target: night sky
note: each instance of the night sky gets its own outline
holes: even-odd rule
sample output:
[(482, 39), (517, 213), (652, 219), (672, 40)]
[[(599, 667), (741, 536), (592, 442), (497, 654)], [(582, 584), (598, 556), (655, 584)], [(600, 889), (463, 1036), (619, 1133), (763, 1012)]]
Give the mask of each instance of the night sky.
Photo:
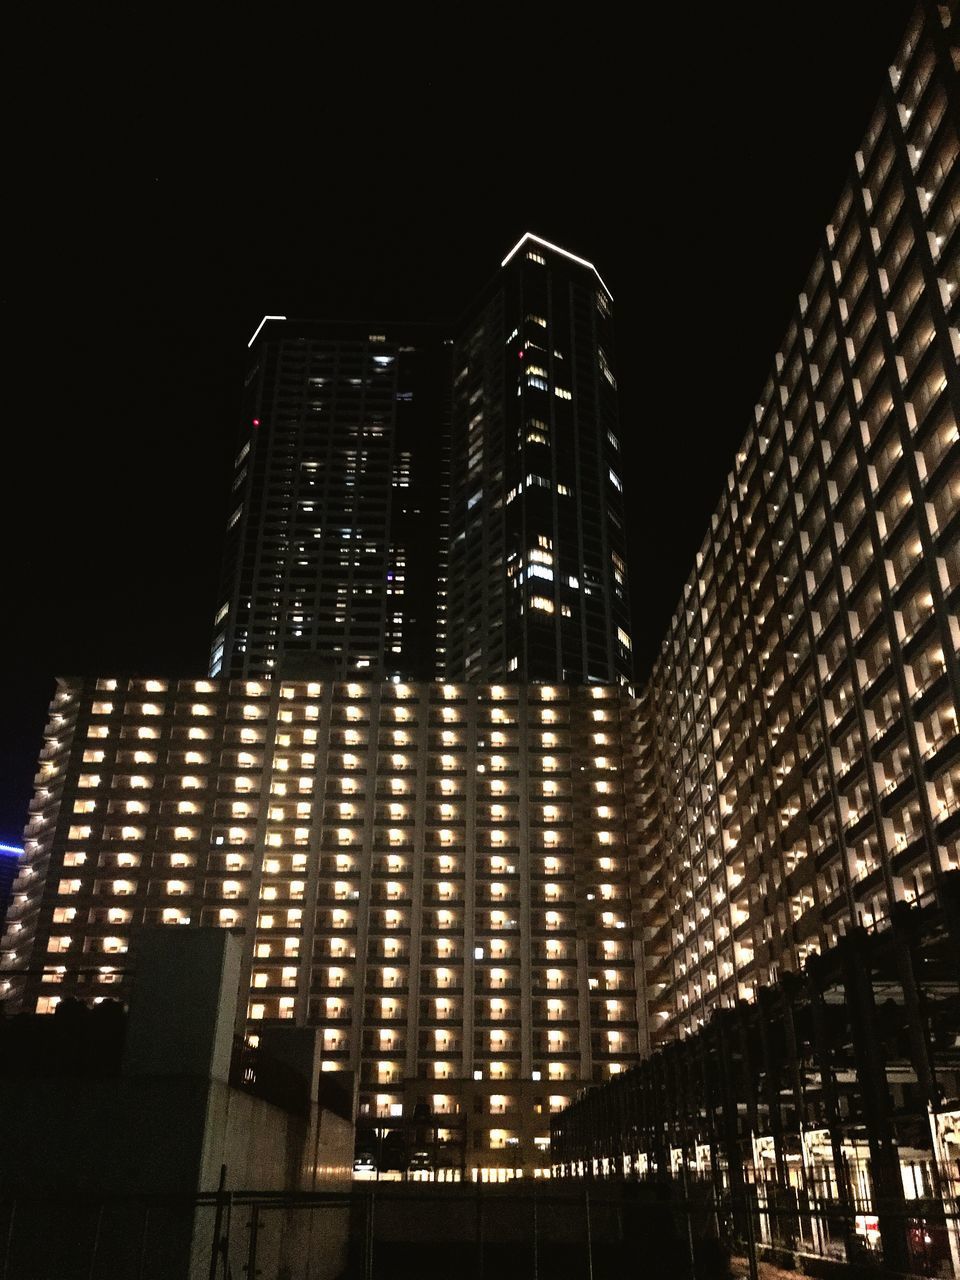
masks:
[(455, 319), (524, 231), (531, 230), (593, 261), (614, 294), (628, 503), (635, 646), (642, 675), (656, 652), (870, 114), (911, 7), (896, 0), (805, 0), (794, 4), (647, 5), (636, 35), (612, 25), (587, 33), (541, 11), (471, 13), (476, 31), (446, 36), (433, 20), (372, 35), (358, 19), (345, 38), (293, 25), (239, 32), (239, 53), (225, 53), (210, 32), (168, 61), (171, 40), (144, 43), (108, 84), (97, 129), (82, 133), (67, 173), (31, 157), (15, 254), (30, 282), (29, 299), (17, 309), (7, 382), (16, 388), (2, 516), (4, 647), (0, 695), (0, 841), (20, 839), (54, 675), (90, 673), (205, 674), (246, 343), (264, 312), (334, 319)]

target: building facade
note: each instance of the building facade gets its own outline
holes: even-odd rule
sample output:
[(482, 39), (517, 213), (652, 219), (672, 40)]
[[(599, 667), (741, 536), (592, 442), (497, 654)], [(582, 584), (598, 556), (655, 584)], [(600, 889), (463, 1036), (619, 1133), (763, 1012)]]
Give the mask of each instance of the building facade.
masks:
[[(548, 1134), (550, 1109), (564, 1105), (584, 1083), (608, 1079), (646, 1049), (626, 833), (630, 824), (624, 786), (632, 744), (631, 700), (616, 687), (512, 686), (354, 682), (105, 679), (61, 682), (51, 711), (21, 872), (4, 937), (0, 993), (16, 1007), (50, 1012), (63, 997), (124, 997), (137, 970), (136, 940), (143, 925), (218, 926), (242, 932), (246, 1033), (255, 1040), (261, 1027), (289, 1022), (322, 1028), (325, 1069), (359, 1072), (361, 1118), (399, 1114), (413, 1089), (437, 1115), (457, 1116), (471, 1097), (469, 1168), (535, 1168)], [(533, 1121), (519, 1102), (533, 1092), (540, 1103)]]
[(819, 250), (638, 708), (635, 799), (650, 1016), (653, 1056), (553, 1119), (554, 1174), (669, 1179), (716, 1212), (724, 1234), (804, 1256), (883, 1265), (894, 1273), (960, 1275), (960, 666), (960, 333), (956, 317), (960, 267), (956, 5), (919, 4)]
[(433, 496), (440, 472), (433, 458), (446, 429), (448, 349), (439, 330), (427, 325), (344, 325), (266, 317), (251, 341), (243, 398), (242, 425), (235, 463), (209, 669), (212, 675), (267, 675), (289, 663), (341, 674), (354, 670), (425, 677), (433, 676), (439, 519)]
[(462, 322), (453, 349), (452, 457), (444, 627), (440, 644), (449, 678), (629, 683), (633, 671), (627, 584), (625, 525), (616, 384), (613, 368), (612, 297), (592, 264), (528, 233), (505, 258), (499, 273)]
[(16, 877), (23, 850), (22, 845), (0, 844), (0, 921), (3, 920), (11, 894), (13, 883)]
[(960, 868), (960, 623), (960, 481), (957, 293), (960, 277), (957, 94), (948, 10), (933, 5), (917, 12), (818, 252), (641, 702), (645, 764), (636, 795), (645, 806), (637, 841), (657, 890), (650, 895), (647, 940), (654, 1025), (661, 1040), (695, 1032), (716, 1007), (747, 999), (857, 927), (883, 928), (898, 902), (917, 903), (941, 893), (944, 877)]

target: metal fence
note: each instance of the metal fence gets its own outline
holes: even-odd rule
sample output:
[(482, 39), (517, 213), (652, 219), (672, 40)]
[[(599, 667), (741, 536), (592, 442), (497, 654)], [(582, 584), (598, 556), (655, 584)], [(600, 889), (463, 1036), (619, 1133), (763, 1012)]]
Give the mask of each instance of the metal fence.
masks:
[(637, 1257), (645, 1260), (645, 1277), (668, 1276), (680, 1280), (688, 1273), (682, 1219), (651, 1198), (646, 1204), (621, 1188), (517, 1181), (510, 1184), (367, 1183), (341, 1195), (301, 1195), (230, 1192), (195, 1197), (117, 1197), (95, 1200), (51, 1197), (0, 1202), (0, 1280), (385, 1280), (416, 1275), (422, 1280), (590, 1280), (634, 1274)]
[[(299, 1195), (228, 1191), (195, 1197), (25, 1198), (0, 1202), (0, 1280), (391, 1280), (415, 1275), (421, 1280), (633, 1280), (721, 1280), (731, 1274), (731, 1259), (739, 1259), (739, 1274), (762, 1280), (766, 1261), (802, 1274), (841, 1277), (885, 1275), (882, 1242), (870, 1214), (852, 1224), (825, 1204), (765, 1204), (754, 1194), (736, 1208), (706, 1188), (676, 1184), (518, 1181), (511, 1184), (365, 1184), (343, 1194)], [(949, 1251), (923, 1218), (901, 1223), (915, 1243), (907, 1276), (950, 1276)]]

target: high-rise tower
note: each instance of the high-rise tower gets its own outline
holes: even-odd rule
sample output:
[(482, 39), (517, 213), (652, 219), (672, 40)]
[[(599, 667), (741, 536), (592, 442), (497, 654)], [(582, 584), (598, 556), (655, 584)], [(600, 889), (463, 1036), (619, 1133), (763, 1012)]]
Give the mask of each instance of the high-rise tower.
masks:
[(450, 506), (445, 661), (450, 678), (629, 682), (632, 668), (616, 382), (613, 371), (612, 296), (592, 264), (529, 233), (506, 256), (497, 275), (462, 322), (454, 345)]
[(437, 520), (425, 497), (436, 487), (429, 473), (432, 445), (445, 429), (449, 351), (439, 330), (429, 325), (343, 325), (265, 317), (251, 341), (243, 404), (243, 432), (236, 457), (221, 584), (211, 649), (210, 674), (265, 675), (299, 660), (306, 668), (343, 674), (359, 669), (410, 676), (432, 674)]

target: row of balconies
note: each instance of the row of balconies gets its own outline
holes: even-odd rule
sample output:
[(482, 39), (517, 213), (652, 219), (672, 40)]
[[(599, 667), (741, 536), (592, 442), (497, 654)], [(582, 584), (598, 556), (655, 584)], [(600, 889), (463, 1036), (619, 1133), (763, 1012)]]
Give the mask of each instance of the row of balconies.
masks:
[[(512, 805), (511, 810), (497, 815), (481, 812), (488, 805), (481, 801), (472, 814), (446, 815), (437, 810), (427, 813), (422, 828), (415, 814), (392, 815), (385, 806), (380, 806), (368, 822), (367, 815), (354, 813), (345, 816), (331, 806), (323, 817), (327, 826), (359, 834), (372, 824), (389, 824), (390, 828), (402, 832), (409, 841), (416, 829), (423, 829), (425, 840), (452, 845), (463, 845), (468, 827), (483, 832), (500, 828), (518, 829), (525, 817), (527, 827), (538, 832), (574, 826), (573, 815), (577, 813), (597, 827), (616, 827), (622, 824), (622, 812), (600, 819), (595, 815), (595, 805), (570, 806), (566, 804), (552, 804), (557, 811), (554, 816), (546, 816), (535, 811), (542, 806), (540, 800), (525, 807), (528, 811), (523, 815), (520, 805)], [(326, 829), (323, 834), (326, 842), (336, 834)], [(382, 832), (374, 830), (374, 838), (383, 838)], [(443, 837), (440, 831), (449, 831), (449, 837)], [(295, 826), (293, 819), (287, 825)]]
[[(348, 969), (342, 978), (331, 980), (321, 972), (328, 964), (325, 956), (320, 963), (315, 964), (310, 990), (316, 995), (335, 995), (345, 991), (353, 991), (355, 986), (353, 971)], [(410, 990), (409, 977), (404, 961), (399, 961), (403, 966), (395, 978), (379, 981), (368, 973), (365, 988), (367, 994), (408, 995)], [(463, 975), (459, 974), (456, 979), (446, 982), (429, 981), (422, 976), (417, 987), (421, 995), (435, 995), (441, 998), (459, 999), (463, 997), (465, 989)], [(474, 969), (473, 990), (518, 997), (523, 989), (519, 980), (509, 981), (486, 980), (482, 970)], [(597, 978), (597, 988), (591, 987), (591, 1003), (605, 998), (607, 992), (614, 991), (624, 1000), (630, 1000), (635, 995), (632, 974), (624, 973), (622, 981), (601, 983)], [(534, 998), (542, 1000), (553, 998), (555, 992), (566, 992), (575, 998), (578, 988), (575, 973), (568, 982), (547, 982), (534, 980), (529, 989)], [(282, 963), (290, 957), (276, 957), (276, 963)]]
[[(342, 966), (356, 957), (351, 933), (316, 936), (314, 943), (314, 966), (319, 970), (329, 966)], [(411, 952), (404, 938), (387, 935), (369, 937), (367, 962), (378, 967), (397, 965), (401, 970), (410, 962)], [(423, 940), (420, 951), (420, 960), (423, 965), (447, 964), (456, 965), (464, 962), (464, 950), (449, 935), (438, 939), (431, 936)], [(573, 961), (574, 948), (564, 940), (551, 937), (548, 944), (555, 949), (537, 945), (537, 939), (532, 939), (531, 960), (534, 964), (549, 965)], [(629, 949), (617, 942), (614, 950), (606, 950), (601, 946), (588, 947), (587, 961), (590, 966), (621, 965), (631, 962)], [(258, 937), (283, 941), (286, 936), (300, 933), (300, 925), (285, 926), (279, 919), (272, 927), (258, 923)], [(502, 954), (496, 951), (490, 956), (489, 963), (494, 965), (517, 958), (506, 949)], [(501, 938), (485, 935), (479, 938), (477, 949), (487, 951), (488, 944), (501, 943)], [(399, 975), (391, 990), (401, 985), (402, 979)], [(481, 976), (476, 979), (486, 988), (489, 984)], [(625, 980), (624, 990), (629, 990), (632, 984)], [(438, 941), (443, 943), (443, 949), (438, 952)], [(503, 942), (504, 947), (511, 947), (511, 943)], [(482, 973), (478, 965), (475, 974)]]

